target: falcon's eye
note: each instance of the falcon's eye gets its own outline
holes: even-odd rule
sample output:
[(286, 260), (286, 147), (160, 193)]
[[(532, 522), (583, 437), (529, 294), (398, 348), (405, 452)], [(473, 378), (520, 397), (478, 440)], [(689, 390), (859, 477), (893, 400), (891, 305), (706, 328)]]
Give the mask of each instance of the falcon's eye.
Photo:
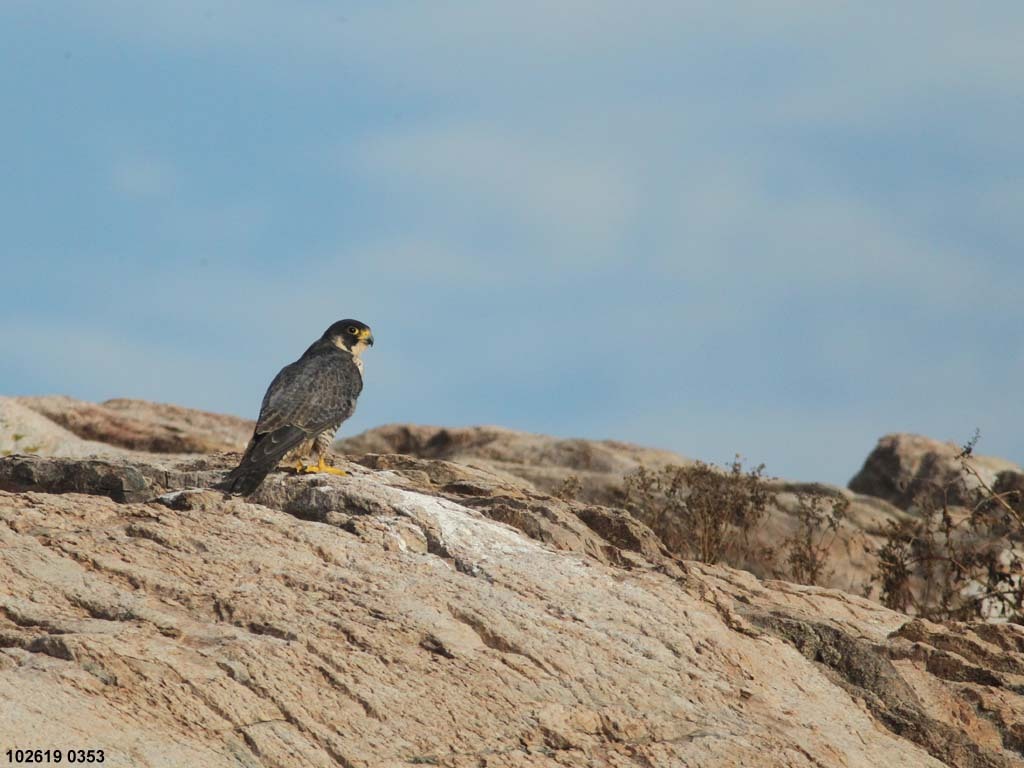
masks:
[(347, 328), (347, 332), (352, 335), (357, 335), (358, 333), (358, 328), (354, 326), (350, 326)]

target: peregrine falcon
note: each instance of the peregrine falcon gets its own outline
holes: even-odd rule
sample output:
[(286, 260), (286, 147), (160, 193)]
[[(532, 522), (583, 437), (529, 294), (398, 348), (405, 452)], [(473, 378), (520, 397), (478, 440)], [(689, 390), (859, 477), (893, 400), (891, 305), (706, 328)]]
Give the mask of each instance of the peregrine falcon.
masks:
[[(347, 319), (332, 324), (305, 352), (298, 360), (284, 367), (274, 378), (265, 394), (254, 433), (238, 466), (227, 475), (220, 487), (230, 493), (246, 495), (255, 491), (269, 472), (289, 453), (296, 462), (296, 471), (311, 473), (324, 472), (343, 476), (345, 472), (325, 464), (325, 455), (339, 426), (353, 414), (363, 383), (361, 353), (375, 342), (369, 326), (355, 320)], [(302, 460), (312, 452), (317, 458), (316, 465), (307, 464)]]

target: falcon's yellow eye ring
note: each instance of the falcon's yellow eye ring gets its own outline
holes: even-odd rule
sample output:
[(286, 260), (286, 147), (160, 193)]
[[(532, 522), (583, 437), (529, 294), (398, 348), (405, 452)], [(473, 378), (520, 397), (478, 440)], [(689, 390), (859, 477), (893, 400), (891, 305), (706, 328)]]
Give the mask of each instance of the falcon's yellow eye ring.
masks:
[(347, 330), (348, 333), (353, 335), (357, 335), (358, 334), (358, 330), (359, 329), (354, 326), (349, 326)]

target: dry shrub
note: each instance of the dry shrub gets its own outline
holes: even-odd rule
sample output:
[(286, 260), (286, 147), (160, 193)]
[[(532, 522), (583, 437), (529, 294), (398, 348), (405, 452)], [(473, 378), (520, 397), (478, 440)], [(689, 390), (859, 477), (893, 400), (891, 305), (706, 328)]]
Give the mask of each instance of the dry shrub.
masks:
[(623, 489), (623, 506), (636, 517), (656, 531), (670, 550), (705, 563), (737, 563), (764, 553), (751, 545), (748, 534), (762, 519), (776, 497), (763, 476), (763, 464), (746, 471), (738, 455), (733, 462), (723, 469), (699, 461), (690, 466), (668, 466), (656, 471), (643, 467), (626, 476)]
[[(937, 621), (978, 619), (1024, 623), (1024, 561), (1016, 547), (1024, 538), (1024, 518), (1020, 510), (1020, 491), (996, 492), (969, 461), (979, 436), (977, 432), (958, 455), (962, 474), (957, 479), (941, 487), (922, 484), (911, 509), (916, 515), (914, 519), (890, 523), (885, 542), (878, 550), (879, 564), (873, 579), (880, 585), (882, 602), (888, 607)], [(950, 499), (966, 500), (965, 506), (951, 504)]]
[[(781, 541), (777, 549), (755, 543), (750, 535), (778, 502), (775, 490), (765, 476), (763, 463), (745, 471), (738, 455), (732, 463), (721, 468), (698, 461), (690, 466), (668, 466), (656, 471), (642, 467), (625, 478), (622, 496), (624, 507), (658, 534), (668, 549), (682, 556), (708, 563), (724, 562), (728, 565), (807, 584), (818, 584), (832, 572), (828, 566), (829, 552), (849, 505), (849, 499), (803, 492), (797, 493), (797, 528), (793, 535)], [(785, 565), (780, 568), (775, 565), (777, 555), (783, 555)]]
[[(1024, 623), (1024, 477), (1012, 473), (1000, 477), (993, 488), (970, 462), (978, 434), (959, 453), (960, 473), (954, 481), (941, 484), (929, 481), (924, 472), (912, 481), (915, 494), (912, 519), (889, 522), (883, 544), (877, 548), (878, 566), (870, 581), (879, 586), (882, 602), (891, 608), (937, 621), (978, 619)], [(708, 563), (725, 563), (807, 584), (822, 584), (831, 574), (829, 554), (851, 503), (847, 497), (803, 492), (797, 494), (795, 533), (778, 543), (777, 549), (756, 545), (751, 535), (773, 506), (778, 506), (775, 490), (763, 475), (763, 464), (745, 471), (739, 458), (722, 468), (701, 462), (652, 470), (642, 467), (625, 478), (622, 494), (623, 507), (655, 531), (674, 554)]]
[(571, 474), (564, 479), (562, 484), (554, 494), (555, 497), (563, 501), (576, 501), (582, 489), (582, 484), (578, 476), (574, 474)]
[(826, 496), (818, 494), (798, 493), (796, 513), (798, 524), (796, 532), (783, 541), (783, 548), (787, 553), (785, 562), (788, 567), (782, 575), (795, 582), (811, 585), (818, 585), (833, 573), (828, 564), (830, 549), (838, 534), (838, 529), (850, 506), (850, 500), (844, 496)]

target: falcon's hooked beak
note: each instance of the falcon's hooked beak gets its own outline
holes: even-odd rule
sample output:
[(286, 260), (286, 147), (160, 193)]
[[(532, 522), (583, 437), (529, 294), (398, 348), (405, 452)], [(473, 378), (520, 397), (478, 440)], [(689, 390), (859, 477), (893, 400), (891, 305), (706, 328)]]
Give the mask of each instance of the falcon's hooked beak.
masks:
[(366, 349), (373, 346), (374, 342), (373, 335), (369, 328), (361, 328), (356, 335), (356, 338), (349, 351), (358, 358)]

